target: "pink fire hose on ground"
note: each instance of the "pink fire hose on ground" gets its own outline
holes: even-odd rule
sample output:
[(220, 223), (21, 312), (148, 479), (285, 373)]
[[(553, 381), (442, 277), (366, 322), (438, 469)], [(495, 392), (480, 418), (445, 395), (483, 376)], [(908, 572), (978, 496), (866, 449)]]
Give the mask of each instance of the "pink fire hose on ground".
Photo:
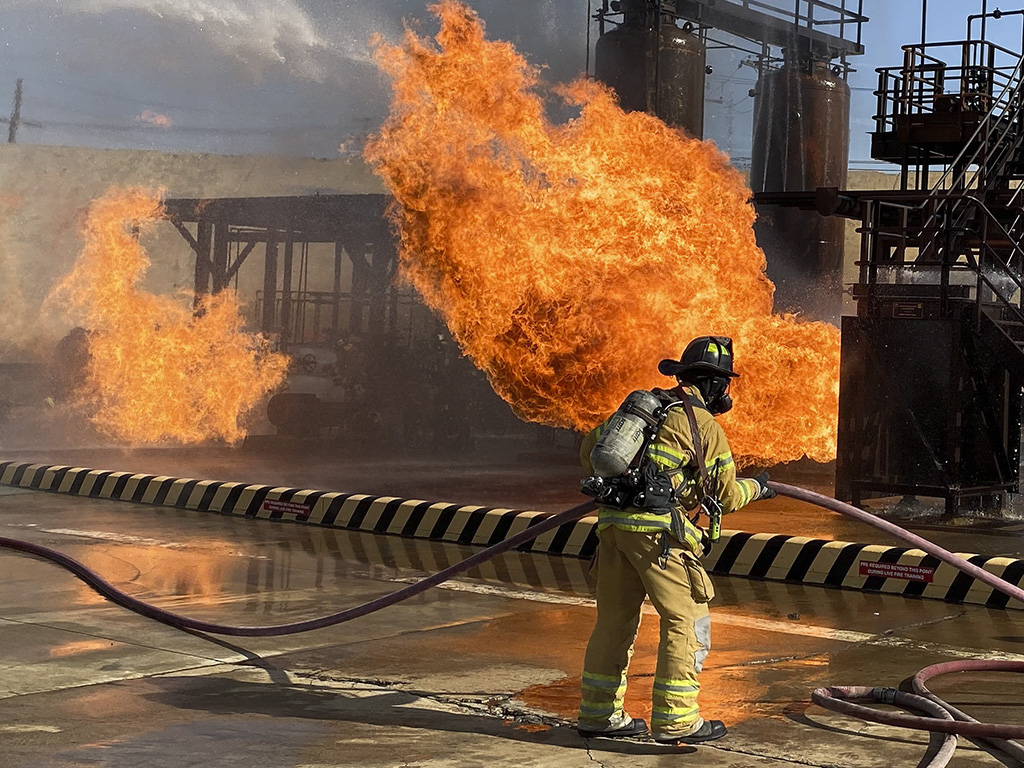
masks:
[[(1024, 662), (967, 660), (934, 665), (919, 672), (913, 679), (915, 694), (882, 687), (837, 687), (819, 688), (812, 693), (812, 701), (825, 708), (875, 722), (947, 734), (943, 744), (926, 768), (941, 768), (949, 762), (956, 746), (956, 734), (977, 738), (1024, 764), (1024, 747), (1005, 740), (1024, 737), (1024, 726), (979, 723), (930, 693), (924, 684), (929, 678), (942, 674), (967, 671), (997, 671), (1024, 672)], [(0, 536), (0, 546), (45, 559), (67, 569), (104, 597), (132, 611), (177, 628), (231, 636), (273, 636), (297, 633), (328, 627), (366, 615), (421, 593), (501, 553), (519, 546), (554, 528), (577, 519), (595, 508), (594, 501), (587, 501), (558, 514), (536, 518), (527, 529), (431, 576), (397, 591), (344, 611), (311, 620), (272, 626), (233, 626), (191, 619), (159, 608), (124, 593), (81, 563), (51, 548)], [(925, 539), (853, 506), (805, 489), (771, 481), (769, 485), (779, 494), (849, 516), (907, 542), (1024, 604), (1024, 590), (934, 544)], [(852, 700), (867, 700), (924, 712), (927, 716), (908, 715), (854, 704)]]
[[(829, 710), (878, 723), (946, 734), (941, 747), (925, 768), (943, 768), (951, 759), (957, 744), (956, 735), (976, 738), (990, 748), (1004, 753), (1024, 766), (1024, 747), (1007, 739), (1024, 738), (1024, 725), (980, 723), (928, 691), (925, 683), (933, 677), (954, 672), (993, 671), (1024, 673), (1024, 662), (977, 660), (961, 660), (932, 665), (918, 672), (912, 680), (914, 694), (886, 687), (852, 686), (823, 687), (812, 692), (812, 701)], [(779, 494), (816, 505), (851, 517), (902, 540), (1024, 604), (1024, 590), (921, 537), (851, 505), (802, 488), (769, 481), (769, 485)], [(852, 701), (870, 701), (923, 712), (928, 716), (919, 716), (875, 709)]]

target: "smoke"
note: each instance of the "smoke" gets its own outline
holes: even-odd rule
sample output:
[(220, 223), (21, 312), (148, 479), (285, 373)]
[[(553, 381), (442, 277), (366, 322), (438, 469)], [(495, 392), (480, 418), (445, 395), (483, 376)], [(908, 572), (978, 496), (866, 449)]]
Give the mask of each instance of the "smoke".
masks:
[[(397, 43), (406, 28), (427, 32), (436, 25), (428, 9), (432, 0), (110, 0), (5, 0), (0, 25), (0, 76), (24, 78), (26, 85), (25, 118), (43, 125), (23, 131), (25, 143), (208, 152), (219, 154), (296, 154), (335, 158), (339, 142), (349, 136), (361, 137), (376, 129), (387, 112), (387, 85), (370, 59), (369, 41), (375, 36)], [(587, 0), (530, 0), (518, 4), (502, 0), (474, 0), (492, 35), (513, 42), (553, 83), (571, 80), (582, 74), (586, 61)], [(147, 108), (173, 119), (173, 130), (153, 130), (153, 125), (137, 118)]]
[[(195, 37), (259, 75), (270, 65), (284, 65), (293, 75), (318, 82), (330, 77), (339, 60), (370, 64), (368, 41), (376, 34), (393, 41), (400, 37), (407, 22), (417, 27), (430, 2), (407, 0), (393, 0), (386, 4), (370, 0), (208, 0), (65, 0), (59, 7), (60, 15), (107, 17), (127, 35), (137, 31), (123, 22), (127, 14), (142, 14), (164, 22), (165, 29), (175, 23), (187, 28), (188, 37)], [(586, 7), (581, 0), (539, 0), (525, 5), (507, 3), (503, 0), (484, 0), (476, 4), (504, 38), (529, 38), (557, 59), (567, 39), (581, 38), (585, 22), (579, 11)], [(12, 9), (30, 9), (52, 15), (53, 7), (49, 0), (12, 0)]]
[(166, 21), (175, 21), (187, 24), (208, 43), (258, 74), (268, 63), (287, 64), (296, 75), (320, 81), (326, 72), (318, 56), (329, 47), (308, 14), (293, 0), (278, 0), (271, 4), (259, 0), (72, 0), (64, 4), (68, 12), (93, 15), (142, 12)]
[(44, 335), (29, 308), (29, 302), (25, 294), (24, 255), (13, 243), (10, 235), (14, 228), (14, 220), (22, 211), (26, 202), (23, 196), (7, 193), (0, 193), (0, 283), (3, 287), (3, 300), (0, 304), (0, 361), (11, 359), (32, 359), (38, 355), (40, 337)]

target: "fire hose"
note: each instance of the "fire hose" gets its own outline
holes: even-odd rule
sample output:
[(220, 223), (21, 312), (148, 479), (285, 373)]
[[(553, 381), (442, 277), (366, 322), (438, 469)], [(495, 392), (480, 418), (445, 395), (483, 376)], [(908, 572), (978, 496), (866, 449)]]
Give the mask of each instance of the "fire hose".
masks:
[[(946, 734), (943, 744), (926, 768), (943, 768), (952, 757), (957, 734), (978, 739), (1024, 764), (1024, 747), (1006, 740), (1024, 737), (1024, 726), (980, 723), (934, 695), (924, 684), (933, 677), (954, 672), (977, 671), (1024, 672), (1024, 662), (976, 660), (963, 660), (934, 665), (920, 671), (913, 679), (914, 694), (884, 687), (851, 686), (818, 688), (812, 694), (812, 701), (826, 709), (879, 723)], [(109, 601), (144, 616), (176, 628), (220, 635), (257, 637), (293, 634), (329, 627), (367, 615), (410, 598), (444, 582), (504, 552), (520, 546), (553, 529), (577, 519), (596, 508), (595, 501), (587, 501), (555, 515), (535, 518), (525, 530), (404, 588), (346, 610), (310, 620), (270, 626), (234, 626), (188, 618), (157, 607), (126, 594), (80, 562), (49, 547), (0, 536), (0, 547), (39, 557), (65, 568)], [(921, 537), (851, 505), (805, 489), (772, 481), (768, 484), (780, 495), (810, 503), (858, 520), (906, 542), (1024, 604), (1024, 590)], [(922, 716), (881, 710), (853, 703), (862, 699), (926, 713)]]
[[(931, 678), (952, 672), (997, 671), (1024, 673), (1024, 662), (972, 659), (935, 664), (922, 670), (912, 678), (913, 693), (885, 687), (851, 686), (822, 687), (812, 691), (812, 701), (825, 709), (877, 723), (945, 734), (942, 744), (924, 768), (943, 768), (951, 760), (957, 745), (956, 735), (974, 738), (1024, 765), (1024, 747), (1007, 739), (1024, 738), (1024, 725), (980, 723), (930, 692), (924, 684)], [(807, 502), (851, 517), (900, 539), (948, 564), (1024, 604), (1024, 590), (939, 546), (902, 528), (851, 505), (808, 490), (771, 481), (769, 485), (780, 495)], [(921, 716), (881, 710), (852, 702), (870, 701), (925, 713)]]

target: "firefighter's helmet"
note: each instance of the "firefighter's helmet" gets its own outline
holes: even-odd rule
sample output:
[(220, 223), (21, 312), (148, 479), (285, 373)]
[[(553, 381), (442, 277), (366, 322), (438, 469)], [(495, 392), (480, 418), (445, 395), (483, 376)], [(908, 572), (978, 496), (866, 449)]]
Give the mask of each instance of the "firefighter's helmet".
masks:
[(659, 363), (658, 370), (662, 375), (686, 378), (688, 375), (704, 373), (723, 377), (734, 378), (740, 375), (733, 370), (732, 339), (728, 337), (704, 336), (693, 339), (686, 347), (679, 360), (665, 359)]

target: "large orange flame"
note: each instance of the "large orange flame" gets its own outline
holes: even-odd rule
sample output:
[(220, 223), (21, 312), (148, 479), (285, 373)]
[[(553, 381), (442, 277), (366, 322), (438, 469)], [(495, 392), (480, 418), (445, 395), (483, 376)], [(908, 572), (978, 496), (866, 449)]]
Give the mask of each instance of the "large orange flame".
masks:
[(194, 443), (215, 438), (235, 442), (244, 437), (243, 416), (283, 380), (286, 369), (285, 356), (269, 352), (263, 338), (243, 332), (238, 300), (230, 290), (204, 299), (195, 313), (189, 303), (146, 292), (139, 287), (150, 263), (138, 235), (163, 217), (159, 193), (140, 189), (112, 190), (91, 204), (85, 226), (85, 244), (71, 272), (57, 285), (50, 296), (68, 304), (69, 313), (90, 330), (88, 383), (84, 394), (97, 406), (92, 420), (102, 433), (131, 445), (168, 441)]
[(613, 410), (631, 388), (672, 385), (654, 371), (659, 358), (677, 356), (691, 337), (713, 333), (734, 336), (740, 378), (733, 389), (737, 405), (725, 425), (736, 454), (763, 462), (834, 458), (838, 399), (839, 333), (833, 326), (772, 314), (773, 287), (764, 274), (765, 258), (755, 241), (749, 188), (715, 145), (687, 138), (652, 116), (621, 111), (610, 91), (586, 80), (558, 89), (563, 99), (580, 109), (579, 118), (559, 126), (546, 119), (536, 71), (508, 43), (489, 41), (475, 12), (453, 0), (432, 7), (442, 22), (435, 43), (408, 30), (400, 46), (375, 42), (375, 60), (393, 80), (392, 113), (365, 153), (396, 199), (403, 274), (444, 318), (466, 354), (487, 374), (494, 388), (524, 419), (587, 430)]

